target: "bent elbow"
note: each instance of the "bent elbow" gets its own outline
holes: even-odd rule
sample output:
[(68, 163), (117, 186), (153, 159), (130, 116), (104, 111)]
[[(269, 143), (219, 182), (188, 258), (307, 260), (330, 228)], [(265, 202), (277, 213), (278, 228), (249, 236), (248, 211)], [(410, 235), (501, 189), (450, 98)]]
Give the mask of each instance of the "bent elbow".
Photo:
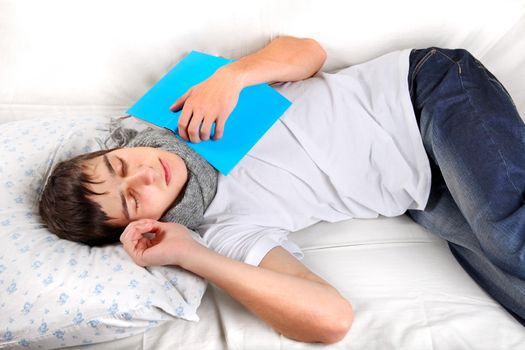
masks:
[(341, 341), (349, 331), (353, 322), (353, 313), (351, 305), (344, 299), (343, 303), (327, 308), (319, 310), (302, 320), (307, 323), (299, 322), (295, 323), (295, 329), (277, 330), (283, 335), (297, 341), (312, 343), (317, 343), (332, 344)]
[(314, 52), (317, 58), (318, 62), (318, 70), (320, 70), (324, 64), (327, 58), (327, 54), (325, 50), (321, 45), (319, 42), (314, 39), (310, 38), (306, 38), (302, 40), (304, 40), (308, 42), (312, 48), (312, 52)]
[(319, 340), (321, 343), (330, 344), (336, 343), (342, 340), (346, 335), (349, 331), (352, 325), (353, 321), (353, 313), (351, 305), (349, 303), (345, 303), (348, 305), (338, 312), (337, 316), (330, 317), (330, 320), (326, 322)]

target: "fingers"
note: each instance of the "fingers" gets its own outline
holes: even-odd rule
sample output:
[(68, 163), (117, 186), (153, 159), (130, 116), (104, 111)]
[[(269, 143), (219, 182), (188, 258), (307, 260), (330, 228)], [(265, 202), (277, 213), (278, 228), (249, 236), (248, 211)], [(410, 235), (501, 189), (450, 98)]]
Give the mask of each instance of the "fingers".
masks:
[[(178, 259), (188, 250), (192, 248), (193, 240), (185, 226), (174, 223), (159, 222), (155, 220), (146, 219), (130, 223), (125, 229), (121, 236), (121, 241), (126, 252), (138, 266), (146, 266), (179, 265)], [(154, 238), (148, 238), (143, 236), (148, 232), (154, 233)]]
[(178, 130), (179, 134), (184, 140), (188, 141), (187, 127), (192, 117), (192, 109), (191, 105), (187, 104), (186, 105), (186, 101), (192, 92), (193, 88), (191, 88), (179, 98), (169, 109), (174, 112), (178, 111), (182, 108), (182, 112), (179, 117), (178, 124)]
[(140, 222), (134, 222), (128, 225), (120, 237), (120, 241), (122, 242), (124, 250), (128, 253), (135, 263), (141, 266), (145, 266), (146, 263), (143, 258), (144, 252), (147, 249), (152, 245), (150, 239), (144, 237), (143, 234), (149, 232), (153, 229), (154, 224), (151, 222), (142, 221)]
[(200, 129), (200, 136), (201, 140), (205, 141), (209, 140), (210, 135), (212, 126), (215, 120), (211, 118), (207, 117), (205, 117)]
[(149, 232), (154, 229), (155, 220), (147, 219), (141, 219), (143, 220), (138, 220), (131, 223), (127, 226), (121, 235), (120, 238), (121, 243), (125, 245), (126, 244), (137, 240), (143, 237), (142, 234)]
[(213, 76), (205, 81), (192, 87), (173, 104), (170, 108), (172, 111), (181, 110), (178, 121), (178, 134), (183, 140), (195, 143), (209, 140), (214, 122), (215, 128), (213, 140), (220, 140), (223, 136), (226, 121), (236, 106), (240, 91), (236, 87), (224, 86), (228, 81), (225, 82), (223, 78)]
[(179, 134), (183, 139), (187, 141), (189, 140), (194, 143), (198, 143), (201, 141), (205, 141), (209, 140), (213, 123), (216, 123), (216, 127), (213, 139), (216, 140), (222, 138), (224, 130), (225, 118), (216, 118), (205, 116), (202, 112), (194, 110), (190, 116), (190, 112), (185, 113), (184, 108), (179, 120), (178, 125)]
[(179, 136), (183, 139), (187, 141), (189, 140), (187, 131), (187, 127), (191, 119), (192, 115), (192, 111), (190, 107), (191, 106), (185, 105), (179, 117), (178, 124), (178, 130)]
[(190, 123), (187, 130), (187, 133), (191, 142), (195, 143), (199, 143), (200, 141), (200, 129), (202, 121), (204, 117), (201, 111), (198, 111), (194, 110), (192, 116)]
[(226, 119), (227, 118), (221, 117), (223, 118), (218, 118), (216, 122), (216, 125), (214, 133), (213, 140), (218, 140), (222, 138), (223, 136)]

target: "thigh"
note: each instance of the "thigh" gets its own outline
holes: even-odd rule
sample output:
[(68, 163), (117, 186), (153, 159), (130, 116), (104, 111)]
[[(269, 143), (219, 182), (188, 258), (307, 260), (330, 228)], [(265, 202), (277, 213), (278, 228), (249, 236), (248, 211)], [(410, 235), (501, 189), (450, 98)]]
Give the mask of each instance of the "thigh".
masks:
[(451, 195), (486, 255), (494, 262), (507, 271), (520, 276), (525, 276), (525, 126), (506, 90), (474, 57), (464, 50), (444, 50), (435, 48), (413, 54), (418, 60), (412, 60), (410, 78), (411, 94), (424, 145), (429, 157), (437, 166)]
[(454, 244), (479, 253), (483, 253), (480, 243), (469, 224), (461, 212), (447, 187), (438, 179), (433, 178), (431, 190), (427, 205), (424, 211), (416, 210), (408, 210), (407, 214), (416, 222), (434, 234)]

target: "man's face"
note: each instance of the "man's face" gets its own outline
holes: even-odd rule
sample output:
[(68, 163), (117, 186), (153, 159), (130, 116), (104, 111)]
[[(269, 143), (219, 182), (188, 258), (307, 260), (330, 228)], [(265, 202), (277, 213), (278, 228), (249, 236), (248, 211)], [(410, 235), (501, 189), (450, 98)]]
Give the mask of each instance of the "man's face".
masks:
[(93, 180), (102, 183), (98, 184), (87, 184), (90, 189), (99, 193), (108, 192), (103, 195), (94, 195), (89, 198), (99, 204), (107, 215), (113, 218), (108, 222), (114, 225), (125, 226), (132, 221), (147, 218), (156, 220), (160, 219), (166, 210), (170, 208), (187, 181), (188, 175), (185, 163), (178, 155), (160, 149), (147, 147), (117, 149), (97, 158), (86, 161), (87, 167), (86, 173), (93, 176)]

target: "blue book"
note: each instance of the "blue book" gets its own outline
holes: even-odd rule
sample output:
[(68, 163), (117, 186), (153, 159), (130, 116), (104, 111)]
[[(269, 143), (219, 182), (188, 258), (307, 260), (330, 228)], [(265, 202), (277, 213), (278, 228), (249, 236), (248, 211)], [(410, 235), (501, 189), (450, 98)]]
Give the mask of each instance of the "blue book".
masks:
[[(241, 92), (236, 106), (230, 115), (225, 124), (223, 137), (219, 140), (214, 140), (202, 141), (196, 144), (183, 140), (177, 133), (178, 120), (182, 110), (175, 112), (170, 110), (171, 105), (191, 87), (207, 79), (220, 67), (234, 61), (227, 59), (193, 51), (174, 67), (136, 102), (126, 113), (163, 128), (171, 130), (176, 136), (199, 154), (224, 175), (228, 174), (285, 111), (292, 103), (267, 84), (262, 84), (246, 87)], [(214, 131), (215, 123), (212, 128), (212, 136)]]

